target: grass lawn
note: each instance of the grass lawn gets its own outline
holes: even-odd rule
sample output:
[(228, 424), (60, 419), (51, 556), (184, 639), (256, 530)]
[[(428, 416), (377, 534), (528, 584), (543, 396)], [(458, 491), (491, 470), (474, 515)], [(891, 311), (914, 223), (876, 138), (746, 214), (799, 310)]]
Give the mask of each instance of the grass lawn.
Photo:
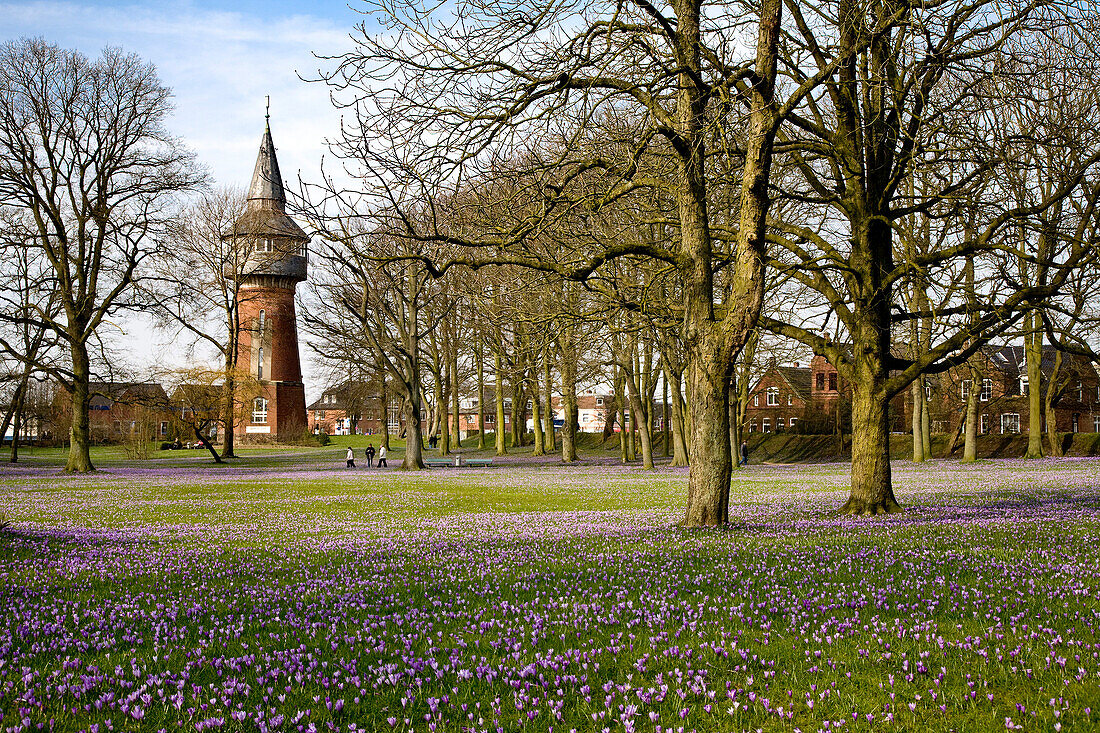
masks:
[(1084, 460), (895, 463), (896, 492), (906, 513), (873, 519), (839, 518), (848, 480), (847, 465), (753, 466), (734, 475), (730, 529), (688, 532), (673, 527), (683, 508), (687, 469), (622, 467), (602, 453), (570, 467), (512, 457), (489, 469), (443, 469), (419, 473), (342, 468), (343, 444), (325, 448), (261, 452), (222, 468), (192, 455), (131, 463), (100, 455), (103, 471), (88, 477), (63, 476), (54, 457), (30, 456), (23, 466), (0, 468), (0, 511), (12, 525), (0, 539), (0, 730), (59, 730), (607, 731), (1094, 730), (1100, 719), (1100, 461)]

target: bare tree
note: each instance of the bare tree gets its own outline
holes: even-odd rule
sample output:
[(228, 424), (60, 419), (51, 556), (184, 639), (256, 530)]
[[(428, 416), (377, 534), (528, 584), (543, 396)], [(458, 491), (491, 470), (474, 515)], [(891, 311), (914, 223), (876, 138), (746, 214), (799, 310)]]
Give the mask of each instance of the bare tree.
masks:
[(183, 210), (169, 230), (170, 247), (158, 252), (152, 260), (156, 273), (142, 282), (143, 306), (154, 315), (159, 326), (172, 333), (178, 343), (185, 345), (192, 357), (196, 346), (207, 348), (222, 364), (223, 441), (221, 458), (234, 457), (235, 420), (242, 415), (237, 362), (241, 331), (240, 304), (250, 291), (241, 288), (241, 279), (233, 275), (241, 272), (254, 247), (247, 237), (226, 237), (245, 209), (244, 194), (236, 189), (222, 188), (204, 192), (197, 201)]
[[(814, 208), (816, 214), (800, 221), (775, 222), (777, 244), (798, 264), (786, 267), (791, 276), (820, 296), (817, 329), (765, 318), (767, 328), (799, 340), (830, 360), (853, 389), (852, 485), (843, 511), (860, 514), (897, 511), (889, 465), (889, 401), (924, 373), (945, 370), (965, 361), (983, 342), (1011, 327), (1024, 307), (1055, 292), (1070, 271), (1088, 257), (1088, 246), (1070, 246), (1059, 253), (1047, 282), (1018, 288), (999, 274), (997, 263), (1008, 229), (1039, 214), (1076, 189), (1097, 158), (1100, 148), (1089, 145), (1069, 177), (1030, 205), (1018, 208), (1000, 196), (991, 198), (989, 184), (1023, 148), (1060, 148), (1063, 139), (1038, 131), (1024, 138), (999, 138), (1000, 120), (1019, 98), (1031, 93), (1030, 78), (1044, 62), (1033, 50), (1052, 42), (1050, 29), (1069, 20), (1076, 7), (1040, 1), (951, 1), (928, 5), (842, 0), (804, 16), (798, 3), (787, 2), (798, 37), (787, 48), (785, 67), (797, 78), (819, 73), (841, 58), (840, 71), (804, 102), (779, 141), (804, 180), (783, 193)], [(969, 258), (980, 258), (987, 276), (976, 314), (963, 298), (944, 301), (951, 306), (932, 315), (956, 321), (920, 353), (902, 357), (891, 351), (894, 326), (929, 317), (930, 312), (902, 306), (895, 290), (908, 277), (930, 293), (943, 283), (957, 283), (961, 266)], [(896, 250), (895, 227), (909, 215), (933, 215), (945, 201), (956, 203), (955, 215), (968, 207), (989, 204), (970, 233), (959, 224), (941, 245), (909, 258)], [(834, 313), (843, 327), (842, 340), (829, 340), (820, 331)], [(932, 184), (914, 191), (907, 183), (919, 175)]]
[[(438, 217), (402, 218), (394, 234), (411, 240), (470, 245), (465, 253), (442, 260), (429, 252), (421, 255), (437, 273), (458, 262), (475, 268), (489, 264), (516, 264), (554, 271), (568, 280), (584, 280), (605, 263), (632, 253), (674, 266), (682, 280), (684, 342), (693, 362), (691, 460), (685, 526), (715, 525), (727, 522), (731, 460), (728, 437), (727, 378), (733, 361), (756, 320), (761, 301), (765, 213), (772, 146), (783, 108), (773, 97), (782, 3), (768, 0), (759, 5), (681, 0), (664, 9), (639, 0), (618, 4), (566, 3), (423, 5), (419, 3), (366, 3), (394, 33), (379, 37), (360, 27), (356, 48), (322, 76), (350, 112), (334, 153), (363, 173), (376, 199), (402, 211), (418, 200), (444, 206), (472, 175), (492, 178), (498, 163), (530, 149), (525, 210), (534, 213), (518, 224), (475, 237), (450, 229)], [(554, 217), (585, 201), (601, 206), (632, 190), (666, 188), (675, 202), (675, 245), (668, 249), (645, 243), (602, 242), (595, 250), (547, 253), (530, 246)], [(631, 109), (639, 122), (637, 154), (662, 146), (674, 164), (674, 176), (663, 181), (635, 180), (638, 168), (629, 161), (591, 157), (570, 141), (584, 136), (588, 121), (610, 109)], [(727, 242), (712, 233), (708, 208), (708, 172), (711, 156), (724, 156), (739, 180), (738, 218)], [(722, 127), (744, 126), (746, 146), (730, 150), (713, 144)], [(602, 168), (611, 184), (594, 196), (584, 172)], [(730, 274), (726, 300), (717, 304), (713, 278), (720, 268)], [(815, 77), (790, 91), (794, 99), (819, 82)], [(562, 382), (569, 382), (569, 367), (563, 351)]]
[(73, 414), (67, 471), (94, 471), (90, 456), (89, 392), (92, 364), (89, 349), (104, 321), (123, 305), (143, 261), (155, 250), (157, 237), (169, 219), (173, 194), (193, 187), (201, 180), (191, 167), (191, 156), (162, 126), (170, 108), (170, 91), (161, 83), (153, 66), (115, 49), (106, 49), (96, 61), (36, 39), (23, 39), (0, 46), (0, 202), (23, 212), (33, 224), (31, 241), (23, 245), (41, 251), (56, 280), (59, 314), (38, 308), (29, 318), (60, 338), (70, 355), (70, 366), (43, 365), (71, 394)]

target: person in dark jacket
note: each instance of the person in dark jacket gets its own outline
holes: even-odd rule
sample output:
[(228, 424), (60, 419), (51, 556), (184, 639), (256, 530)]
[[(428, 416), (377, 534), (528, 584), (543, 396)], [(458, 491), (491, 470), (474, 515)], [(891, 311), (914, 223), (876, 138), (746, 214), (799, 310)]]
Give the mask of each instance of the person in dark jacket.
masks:
[(749, 447), (747, 441), (743, 441), (740, 447), (740, 460), (738, 464), (740, 466), (747, 465), (749, 454)]
[(373, 467), (373, 462), (375, 454), (375, 449), (372, 444), (373, 443), (369, 443), (365, 450), (366, 463), (366, 467), (370, 468)]

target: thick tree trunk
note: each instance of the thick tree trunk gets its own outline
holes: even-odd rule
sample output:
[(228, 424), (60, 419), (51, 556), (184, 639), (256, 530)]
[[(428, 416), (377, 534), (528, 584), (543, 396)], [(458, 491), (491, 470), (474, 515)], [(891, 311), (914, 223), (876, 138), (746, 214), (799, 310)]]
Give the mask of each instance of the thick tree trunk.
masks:
[(912, 418), (911, 422), (912, 432), (912, 461), (917, 462), (922, 462), (926, 459), (922, 431), (924, 401), (921, 386), (919, 380), (911, 385)]
[(90, 405), (90, 362), (85, 345), (81, 342), (73, 342), (70, 349), (73, 369), (72, 392), (72, 416), (70, 432), (70, 451), (64, 471), (80, 473), (95, 471), (90, 456), (90, 447), (91, 439), (89, 409)]
[(981, 374), (976, 365), (972, 362), (969, 368), (971, 388), (967, 397), (965, 416), (965, 426), (964, 449), (962, 462), (974, 462), (977, 458), (977, 450), (976, 441), (978, 430), (979, 415), (978, 410), (978, 391), (975, 386), (981, 383)]
[(406, 448), (404, 458), (400, 467), (404, 470), (419, 470), (424, 468), (423, 455), (423, 437), (420, 416), (421, 405), (419, 389), (412, 389), (404, 400), (405, 416), (405, 426)]
[(883, 392), (869, 378), (853, 380), (852, 429), (852, 464), (851, 493), (847, 502), (841, 509), (841, 513), (861, 515), (891, 513), (901, 511), (892, 490), (889, 450), (889, 400)]
[(930, 413), (923, 384), (923, 379), (918, 382), (921, 386), (920, 393), (920, 397), (922, 405), (921, 416), (921, 430), (923, 449), (924, 454), (926, 458), (932, 458), (931, 441), (931, 426)]
[(697, 355), (697, 368), (690, 370), (695, 383), (691, 386), (692, 406), (695, 413), (694, 428), (690, 443), (690, 463), (687, 507), (683, 524), (690, 527), (716, 526), (728, 523), (728, 504), (730, 484), (732, 476), (732, 458), (729, 439), (728, 382), (729, 367), (727, 354), (720, 345), (716, 345)]

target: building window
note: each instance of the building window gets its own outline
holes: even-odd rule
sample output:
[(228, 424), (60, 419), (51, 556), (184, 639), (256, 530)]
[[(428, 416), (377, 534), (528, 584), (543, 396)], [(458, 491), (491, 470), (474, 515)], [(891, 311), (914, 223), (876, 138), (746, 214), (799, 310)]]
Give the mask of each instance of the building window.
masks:
[(315, 411), (315, 419), (319, 420), (323, 420), (325, 417), (325, 412), (323, 411), (317, 410), (319, 411)]
[(982, 414), (980, 417), (979, 426), (979, 430), (980, 434), (985, 434), (989, 433), (989, 414)]
[(272, 252), (274, 248), (273, 245), (273, 240), (270, 238), (264, 238), (257, 241), (255, 245), (256, 252)]
[(932, 388), (929, 382), (924, 382), (925, 401), (931, 401), (932, 397)]
[(754, 407), (759, 406), (759, 395), (758, 393), (753, 395), (753, 405)]
[(1001, 414), (1001, 434), (1016, 434), (1020, 433), (1020, 414), (1010, 413)]
[(992, 396), (992, 392), (993, 382), (991, 378), (983, 378), (981, 390), (979, 397), (980, 401), (989, 401)]
[(838, 390), (838, 376), (835, 372), (829, 374), (829, 390), (834, 392)]
[(1094, 416), (1093, 421), (1093, 429), (1094, 427), (1093, 433), (1100, 433), (1100, 416)]
[(960, 394), (962, 400), (968, 400), (970, 396), (971, 387), (972, 381), (968, 379), (962, 380)]
[(490, 414), (486, 414), (485, 417), (485, 421), (486, 425), (493, 424), (494, 420), (494, 415)]
[(779, 391), (777, 387), (768, 387), (766, 396), (767, 398), (767, 406), (777, 406), (779, 403)]
[(266, 320), (266, 310), (260, 309), (258, 317), (258, 332), (262, 335), (264, 331)]
[(596, 406), (602, 406), (604, 403), (604, 398), (602, 397), (596, 397), (595, 402)]
[(166, 436), (168, 432), (168, 421), (161, 421), (159, 428), (159, 434), (162, 436)]
[(788, 398), (787, 403), (788, 407), (793, 405), (793, 396), (792, 394), (788, 394)]
[(1080, 432), (1079, 426), (1080, 422), (1080, 414), (1075, 412), (1072, 416), (1072, 427), (1071, 432), (1076, 433)]
[(1019, 381), (1019, 395), (1028, 395), (1029, 379), (1026, 374), (1020, 376)]
[(819, 391), (824, 391), (825, 379), (824, 373), (818, 373), (816, 376), (816, 389)]
[(776, 430), (779, 431), (783, 430), (785, 423), (784, 418), (780, 417), (776, 419)]
[(762, 433), (770, 433), (771, 431), (770, 418), (762, 418)]
[(795, 427), (798, 420), (799, 419), (795, 417), (791, 417), (790, 419), (789, 417), (789, 426), (792, 431)]
[(529, 410), (533, 409), (533, 404), (532, 400), (528, 400), (526, 403), (525, 409)]
[(754, 433), (758, 431), (758, 424), (755, 418), (750, 421), (749, 429), (750, 427), (750, 433)]
[(255, 398), (253, 403), (252, 422), (255, 423), (266, 423), (268, 415), (268, 401), (262, 397)]
[(262, 346), (258, 349), (257, 372), (257, 379), (264, 379), (264, 350)]
[[(1079, 380), (1077, 383), (1077, 402), (1083, 402), (1083, 382)], [(1072, 432), (1078, 432), (1076, 429)]]

